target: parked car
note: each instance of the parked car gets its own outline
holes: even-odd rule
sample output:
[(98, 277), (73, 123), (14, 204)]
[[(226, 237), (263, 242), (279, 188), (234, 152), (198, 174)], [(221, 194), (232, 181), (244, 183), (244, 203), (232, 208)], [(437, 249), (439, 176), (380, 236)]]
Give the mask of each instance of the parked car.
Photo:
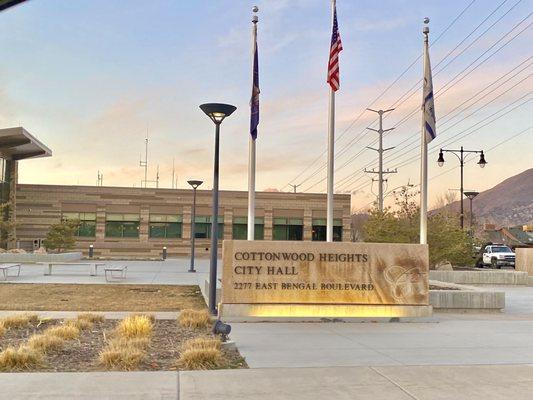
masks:
[(501, 244), (492, 244), (485, 247), (483, 251), (482, 258), (482, 266), (491, 266), (499, 269), (503, 266), (512, 266), (514, 269), (515, 263), (515, 254), (512, 249), (505, 245)]

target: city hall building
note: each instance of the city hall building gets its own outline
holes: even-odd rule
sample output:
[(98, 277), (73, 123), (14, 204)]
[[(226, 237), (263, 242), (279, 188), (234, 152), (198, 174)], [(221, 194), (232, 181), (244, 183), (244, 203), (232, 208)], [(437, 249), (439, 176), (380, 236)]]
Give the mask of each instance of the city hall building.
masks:
[[(22, 128), (0, 129), (0, 152), (9, 172), (8, 179), (4, 181), (10, 189), (6, 195), (10, 200), (9, 212), (3, 217), (11, 220), (13, 228), (8, 241), (8, 248), (18, 247), (29, 251), (40, 247), (51, 225), (56, 224), (63, 220), (79, 220), (79, 225), (76, 235), (76, 249), (87, 253), (89, 245), (93, 245), (95, 256), (128, 257), (160, 257), (164, 246), (170, 256), (190, 255), (193, 193), (193, 189), (171, 189), (54, 185), (18, 184), (17, 179), (17, 161), (25, 158), (51, 155), (51, 151), (45, 147)], [(256, 192), (255, 240), (287, 240), (324, 241), (326, 237), (326, 194), (266, 192)], [(222, 191), (219, 202), (219, 239), (247, 239), (247, 191)], [(211, 228), (211, 190), (197, 190), (195, 226), (196, 250), (199, 256), (209, 253)], [(334, 200), (334, 240), (339, 241), (350, 241), (350, 195), (338, 194)], [(34, 140), (34, 148), (23, 156), (13, 157), (1, 147), (9, 144), (1, 138), (7, 135), (5, 130)]]

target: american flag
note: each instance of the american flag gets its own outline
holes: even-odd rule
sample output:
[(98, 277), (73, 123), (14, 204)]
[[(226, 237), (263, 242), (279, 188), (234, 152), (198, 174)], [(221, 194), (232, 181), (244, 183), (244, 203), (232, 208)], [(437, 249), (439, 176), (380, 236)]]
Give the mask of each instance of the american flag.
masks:
[(343, 49), (341, 40), (338, 28), (336, 8), (334, 5), (334, 13), (332, 33), (328, 69), (327, 81), (333, 91), (337, 91), (340, 87), (339, 74), (339, 62), (338, 58), (339, 54)]

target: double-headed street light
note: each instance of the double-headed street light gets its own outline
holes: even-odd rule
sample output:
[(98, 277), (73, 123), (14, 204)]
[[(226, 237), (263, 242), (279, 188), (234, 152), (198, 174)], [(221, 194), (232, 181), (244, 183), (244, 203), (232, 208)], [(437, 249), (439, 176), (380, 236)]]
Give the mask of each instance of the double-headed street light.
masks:
[(446, 149), (440, 149), (439, 156), (437, 162), (440, 167), (443, 166), (445, 161), (443, 156), (444, 152), (448, 152), (454, 154), (459, 159), (460, 163), (460, 178), (461, 182), (460, 191), (460, 220), (461, 228), (464, 229), (464, 211), (463, 202), (464, 188), (463, 184), (464, 180), (464, 174), (463, 170), (466, 156), (465, 157), (465, 153), (476, 153), (481, 155), (477, 164), (483, 169), (487, 163), (485, 159), (483, 150), (466, 150), (461, 146), (460, 150)]
[(217, 312), (216, 305), (217, 267), (218, 247), (218, 219), (219, 175), (219, 141), (220, 125), (225, 118), (233, 113), (236, 109), (234, 105), (215, 103), (209, 103), (200, 105), (201, 110), (215, 123), (215, 141), (214, 164), (214, 173), (212, 195), (213, 201), (211, 223), (211, 243), (210, 266), (209, 297), (209, 310), (215, 316)]
[(187, 180), (188, 184), (193, 188), (193, 203), (192, 207), (191, 228), (191, 253), (190, 268), (188, 272), (196, 272), (194, 265), (195, 261), (195, 228), (196, 206), (196, 191), (199, 186), (203, 183), (203, 181), (197, 180)]

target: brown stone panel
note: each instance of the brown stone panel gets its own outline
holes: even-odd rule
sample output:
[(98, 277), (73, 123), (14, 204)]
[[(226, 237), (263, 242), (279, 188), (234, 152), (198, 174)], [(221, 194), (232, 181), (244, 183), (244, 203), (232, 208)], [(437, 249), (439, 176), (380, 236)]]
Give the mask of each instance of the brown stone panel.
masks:
[(293, 242), (270, 241), (224, 241), (223, 258), (222, 303), (271, 304), (363, 304), (386, 305), (428, 305), (428, 249), (426, 245), (404, 244)]

